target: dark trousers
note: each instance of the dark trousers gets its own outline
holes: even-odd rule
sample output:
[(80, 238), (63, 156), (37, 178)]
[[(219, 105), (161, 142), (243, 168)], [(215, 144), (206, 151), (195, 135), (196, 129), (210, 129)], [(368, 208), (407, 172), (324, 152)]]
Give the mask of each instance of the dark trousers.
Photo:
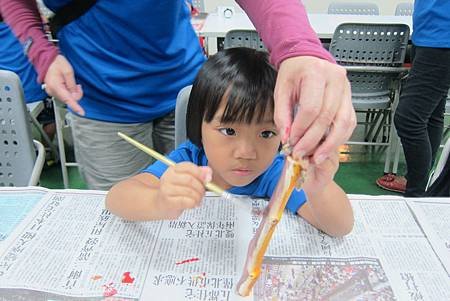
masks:
[(434, 159), (442, 138), (446, 98), (450, 87), (450, 48), (433, 48), (413, 46), (413, 57), (411, 70), (401, 92), (399, 104), (395, 113), (394, 123), (403, 146), (407, 167), (407, 183), (405, 197), (418, 197), (423, 196)]

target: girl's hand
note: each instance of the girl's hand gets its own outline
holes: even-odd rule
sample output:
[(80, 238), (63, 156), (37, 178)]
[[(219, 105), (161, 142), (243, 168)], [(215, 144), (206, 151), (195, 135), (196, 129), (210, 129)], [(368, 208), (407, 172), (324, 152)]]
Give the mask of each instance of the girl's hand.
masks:
[(339, 154), (336, 150), (325, 160), (319, 164), (314, 164), (313, 162), (309, 162), (305, 182), (302, 186), (308, 196), (314, 195), (318, 192), (322, 191), (325, 187), (333, 181), (334, 176), (338, 169), (339, 165)]
[(189, 162), (183, 162), (170, 167), (169, 167), (160, 179), (160, 185), (157, 197), (158, 207), (168, 213), (168, 218), (175, 219), (180, 216), (182, 212), (186, 209), (194, 208), (200, 205), (205, 193), (205, 184), (211, 180), (212, 176), (212, 170), (208, 167), (201, 167)]

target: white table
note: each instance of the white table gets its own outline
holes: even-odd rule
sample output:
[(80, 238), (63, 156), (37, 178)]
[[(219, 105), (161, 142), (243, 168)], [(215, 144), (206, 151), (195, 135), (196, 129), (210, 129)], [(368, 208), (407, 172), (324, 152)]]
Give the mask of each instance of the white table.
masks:
[[(343, 15), (323, 14), (309, 13), (308, 17), (311, 25), (314, 30), (321, 39), (331, 39), (335, 29), (339, 25), (343, 23), (353, 22), (358, 23), (378, 23), (387, 24), (392, 23), (399, 24), (407, 24), (412, 32), (412, 16), (403, 16), (381, 15), (377, 16), (367, 15)], [(214, 54), (217, 50), (217, 38), (224, 37), (229, 30), (238, 29), (251, 30), (255, 30), (255, 28), (245, 13), (236, 13), (230, 18), (225, 18), (220, 16), (216, 13), (210, 13), (207, 17), (203, 27), (199, 31), (199, 35), (207, 39), (208, 54)]]

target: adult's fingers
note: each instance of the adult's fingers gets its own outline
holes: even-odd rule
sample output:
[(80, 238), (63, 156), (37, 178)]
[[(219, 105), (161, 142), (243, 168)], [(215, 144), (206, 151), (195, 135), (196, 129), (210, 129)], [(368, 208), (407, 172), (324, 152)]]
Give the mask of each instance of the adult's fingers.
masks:
[(50, 66), (45, 77), (44, 81), (46, 85), (46, 91), (48, 94), (53, 96), (65, 103), (75, 112), (81, 115), (84, 115), (84, 109), (77, 103), (81, 98), (83, 93), (80, 85), (76, 85), (73, 69), (69, 62), (61, 55), (58, 55)]
[(285, 75), (280, 71), (278, 74), (274, 95), (274, 121), (281, 134), (281, 141), (283, 144), (287, 142), (289, 138), (289, 135), (292, 122), (293, 116), (294, 105), (296, 101), (295, 88), (294, 84), (290, 81), (286, 80)]
[(291, 127), (290, 138), (289, 140), (291, 145), (295, 145), (294, 152), (300, 146), (304, 151), (302, 155), (306, 154), (306, 150), (312, 148), (312, 146), (306, 145), (299, 145), (300, 139), (308, 130), (311, 125), (318, 117), (322, 109), (324, 92), (326, 84), (325, 80), (322, 75), (315, 72), (312, 72), (307, 74), (302, 78), (300, 96), (298, 100), (298, 104), (299, 106), (295, 116)]
[(327, 157), (341, 145), (345, 143), (350, 137), (356, 125), (356, 116), (351, 100), (351, 93), (350, 84), (348, 83), (343, 87), (345, 88), (342, 96), (343, 102), (339, 108), (335, 118), (328, 134), (325, 139), (314, 152), (313, 157), (315, 162), (319, 163)]
[[(301, 108), (297, 114), (299, 124), (304, 118), (310, 118), (306, 121), (311, 123), (308, 129), (303, 129), (302, 135), (293, 150), (296, 156), (301, 157), (306, 154), (312, 153), (317, 147), (328, 131), (337, 113), (340, 103), (336, 98), (340, 98), (342, 96), (344, 88), (341, 82), (337, 80), (332, 80), (324, 86), (323, 96), (318, 93), (317, 97), (321, 97), (322, 101), (323, 102), (312, 99), (312, 102), (308, 105), (312, 106), (321, 105), (319, 114), (313, 120), (313, 115), (307, 110), (303, 111), (302, 100), (300, 100)], [(308, 89), (306, 85), (313, 86), (306, 82), (304, 89)], [(295, 123), (298, 120), (294, 120)]]

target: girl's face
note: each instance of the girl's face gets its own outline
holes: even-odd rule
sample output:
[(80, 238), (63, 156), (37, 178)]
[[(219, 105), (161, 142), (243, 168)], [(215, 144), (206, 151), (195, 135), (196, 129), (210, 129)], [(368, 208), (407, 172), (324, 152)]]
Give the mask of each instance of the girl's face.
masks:
[(263, 121), (259, 123), (253, 120), (251, 124), (241, 123), (221, 123), (220, 121), (226, 104), (223, 100), (213, 119), (210, 123), (203, 121), (202, 126), (202, 142), (205, 153), (208, 159), (208, 165), (213, 169), (213, 181), (224, 189), (228, 189), (234, 186), (244, 186), (250, 183), (265, 171), (269, 167), (278, 151), (280, 140), (276, 127), (273, 121), (273, 112), (266, 112)]

